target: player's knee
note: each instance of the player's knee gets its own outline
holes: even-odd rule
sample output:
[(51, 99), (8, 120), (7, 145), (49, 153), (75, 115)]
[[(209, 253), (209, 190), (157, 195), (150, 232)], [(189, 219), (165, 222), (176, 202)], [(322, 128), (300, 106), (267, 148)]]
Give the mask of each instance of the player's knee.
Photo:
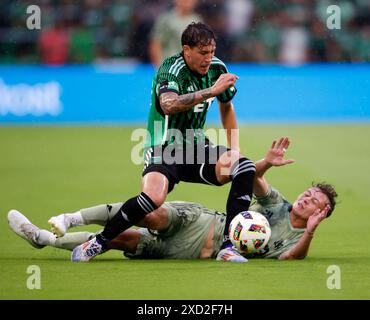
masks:
[(144, 176), (142, 187), (142, 192), (145, 193), (156, 206), (156, 207), (160, 207), (164, 202), (166, 198), (168, 190), (168, 179), (163, 175), (159, 173), (155, 172), (151, 172)]
[(241, 153), (235, 150), (231, 150), (230, 153), (231, 151), (230, 158), (230, 162), (229, 164), (231, 168), (235, 163), (240, 162), (241, 159), (245, 158)]
[(247, 166), (255, 171), (255, 166), (253, 162), (245, 157), (236, 150), (230, 150), (223, 154), (220, 158), (216, 166), (216, 172), (218, 181), (222, 184), (229, 182), (233, 177), (233, 173), (238, 167), (242, 169), (243, 167)]
[(217, 165), (223, 168), (229, 168), (242, 156), (238, 151), (234, 150), (228, 150), (228, 151), (223, 154), (222, 154), (217, 163)]

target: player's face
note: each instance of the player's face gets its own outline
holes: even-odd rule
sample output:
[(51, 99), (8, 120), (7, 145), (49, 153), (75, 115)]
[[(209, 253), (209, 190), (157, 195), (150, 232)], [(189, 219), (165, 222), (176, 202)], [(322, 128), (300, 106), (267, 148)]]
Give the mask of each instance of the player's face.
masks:
[(293, 204), (293, 208), (294, 212), (302, 218), (307, 219), (317, 210), (323, 210), (329, 203), (329, 199), (325, 194), (321, 192), (319, 188), (311, 187), (301, 194)]
[(204, 46), (198, 46), (192, 47), (185, 45), (183, 46), (184, 54), (186, 62), (191, 70), (199, 74), (204, 75), (208, 72), (213, 57), (214, 57), (216, 46), (213, 41), (210, 45)]

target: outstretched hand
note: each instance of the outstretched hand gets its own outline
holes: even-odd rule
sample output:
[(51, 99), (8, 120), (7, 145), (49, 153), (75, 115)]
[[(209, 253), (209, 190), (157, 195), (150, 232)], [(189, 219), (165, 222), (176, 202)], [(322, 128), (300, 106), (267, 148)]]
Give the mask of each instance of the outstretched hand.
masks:
[(294, 163), (296, 161), (293, 159), (284, 159), (285, 152), (286, 152), (289, 146), (290, 142), (289, 138), (287, 137), (283, 137), (278, 140), (278, 141), (274, 140), (271, 147), (268, 151), (265, 157), (265, 161), (272, 166), (282, 166), (288, 164)]

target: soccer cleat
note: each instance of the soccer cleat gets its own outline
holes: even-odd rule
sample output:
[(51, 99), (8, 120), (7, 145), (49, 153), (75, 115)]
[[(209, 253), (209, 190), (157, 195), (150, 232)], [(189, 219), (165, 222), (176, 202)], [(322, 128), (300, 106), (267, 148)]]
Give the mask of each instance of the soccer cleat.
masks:
[(48, 222), (51, 226), (51, 231), (58, 237), (63, 237), (69, 228), (69, 225), (66, 220), (67, 220), (65, 214), (62, 214), (57, 216), (51, 217), (48, 221)]
[(240, 254), (235, 248), (236, 247), (229, 247), (221, 250), (219, 252), (216, 258), (217, 261), (234, 262), (239, 263), (243, 263), (248, 262), (248, 259), (247, 259)]
[(97, 256), (98, 255), (106, 251), (103, 246), (98, 241), (96, 237), (95, 237), (90, 240), (80, 245), (75, 248), (74, 249), (71, 255), (71, 261), (74, 262), (87, 262), (91, 260)]
[(40, 229), (34, 225), (22, 214), (16, 210), (10, 210), (8, 214), (8, 222), (11, 229), (19, 236), (28, 242), (34, 247), (38, 249), (45, 247), (44, 245), (40, 245), (37, 243), (37, 239)]

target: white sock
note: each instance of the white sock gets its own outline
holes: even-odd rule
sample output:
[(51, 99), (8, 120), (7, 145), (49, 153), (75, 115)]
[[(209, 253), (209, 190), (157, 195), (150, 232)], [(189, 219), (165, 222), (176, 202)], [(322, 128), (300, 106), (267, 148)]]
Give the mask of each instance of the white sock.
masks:
[(89, 238), (95, 234), (88, 232), (73, 232), (71, 233), (66, 233), (63, 237), (59, 238), (56, 238), (55, 247), (68, 250), (72, 250), (76, 247), (91, 239)]
[(65, 214), (65, 218), (67, 223), (68, 223), (68, 228), (74, 227), (81, 226), (85, 225), (85, 223), (83, 219), (80, 211), (77, 211), (77, 212), (69, 214)]
[(56, 236), (52, 233), (46, 230), (40, 230), (38, 234), (35, 239), (38, 244), (41, 245), (51, 246), (55, 246)]

